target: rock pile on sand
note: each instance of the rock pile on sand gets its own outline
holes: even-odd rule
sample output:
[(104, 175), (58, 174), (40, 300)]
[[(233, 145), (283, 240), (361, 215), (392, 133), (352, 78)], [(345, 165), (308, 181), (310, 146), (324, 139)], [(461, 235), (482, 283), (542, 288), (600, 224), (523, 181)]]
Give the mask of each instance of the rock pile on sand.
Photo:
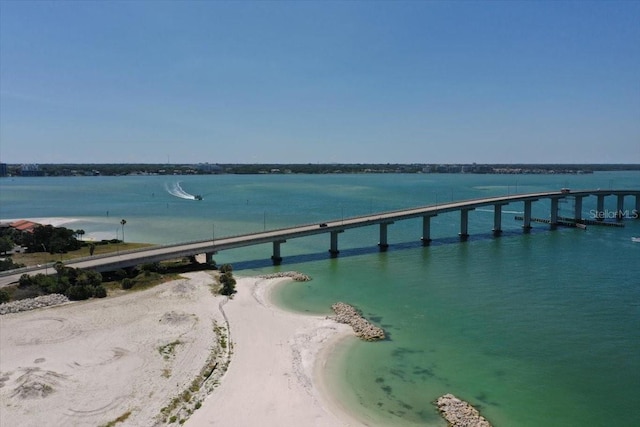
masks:
[(285, 272), (280, 272), (269, 274), (261, 275), (257, 277), (266, 279), (283, 278), (290, 278), (296, 281), (304, 282), (306, 281), (310, 281), (311, 277), (302, 273), (294, 271), (289, 271)]
[(0, 315), (21, 312), (49, 306), (57, 305), (69, 302), (69, 299), (65, 296), (61, 294), (51, 294), (47, 295), (0, 304)]
[(451, 394), (445, 394), (437, 399), (436, 404), (441, 414), (448, 422), (451, 427), (491, 427), (491, 424), (483, 417), (479, 413), (475, 408), (468, 403), (458, 398)]
[(351, 325), (357, 336), (366, 341), (372, 341), (385, 339), (385, 335), (384, 330), (372, 324), (361, 316), (357, 309), (348, 304), (342, 302), (338, 302), (332, 305), (332, 309), (337, 315), (329, 317), (337, 322)]

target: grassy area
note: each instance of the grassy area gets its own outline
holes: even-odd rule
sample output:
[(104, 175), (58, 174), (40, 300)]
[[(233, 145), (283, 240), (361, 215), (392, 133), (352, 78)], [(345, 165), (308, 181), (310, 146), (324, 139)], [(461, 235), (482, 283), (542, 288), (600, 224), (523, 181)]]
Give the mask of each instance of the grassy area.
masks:
[[(19, 263), (30, 266), (55, 262), (60, 261), (66, 261), (78, 258), (86, 257), (90, 257), (89, 246), (84, 246), (78, 250), (60, 254), (51, 254), (47, 252), (27, 253), (19, 253), (12, 255), (13, 263)], [(147, 243), (110, 243), (106, 244), (95, 244), (94, 256), (104, 254), (122, 251), (127, 251), (151, 246), (155, 246)]]
[(132, 291), (139, 291), (148, 289), (160, 284), (179, 279), (182, 278), (178, 272), (167, 272), (162, 274), (155, 272), (153, 272), (147, 275), (140, 274), (131, 279), (134, 281), (133, 287), (127, 290), (122, 290), (122, 281), (109, 281), (103, 282), (103, 286), (107, 289), (109, 296)]

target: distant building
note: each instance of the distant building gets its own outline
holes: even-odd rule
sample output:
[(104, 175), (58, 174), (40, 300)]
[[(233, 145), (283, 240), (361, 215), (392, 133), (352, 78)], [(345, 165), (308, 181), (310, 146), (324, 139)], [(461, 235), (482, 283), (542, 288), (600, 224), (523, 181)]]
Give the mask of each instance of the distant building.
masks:
[(9, 224), (10, 227), (18, 231), (29, 233), (33, 233), (34, 229), (39, 226), (41, 226), (41, 224), (26, 220), (19, 220)]
[(6, 177), (8, 173), (7, 168), (7, 164), (5, 163), (0, 163), (0, 177)]
[(35, 164), (25, 164), (21, 166), (20, 172), (21, 176), (44, 176), (44, 171), (40, 170), (39, 165)]
[(214, 174), (221, 173), (223, 172), (223, 168), (220, 165), (216, 164), (202, 163), (197, 165), (198, 168), (201, 172)]

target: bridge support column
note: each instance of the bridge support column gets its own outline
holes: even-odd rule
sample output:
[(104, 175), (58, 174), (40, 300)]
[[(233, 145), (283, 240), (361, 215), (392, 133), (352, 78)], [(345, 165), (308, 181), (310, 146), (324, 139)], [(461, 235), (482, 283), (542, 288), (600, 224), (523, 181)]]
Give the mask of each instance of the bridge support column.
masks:
[(604, 209), (604, 199), (605, 195), (601, 194), (600, 194), (598, 195), (597, 196), (596, 217), (597, 222), (598, 221), (603, 221), (604, 219), (605, 214)]
[(529, 232), (531, 229), (531, 220), (532, 200), (525, 200), (524, 203), (523, 225), (522, 227), (525, 233)]
[(494, 236), (499, 236), (502, 232), (501, 228), (502, 208), (502, 204), (495, 204), (494, 207), (494, 227), (492, 231), (493, 231)]
[(625, 213), (624, 212), (624, 194), (618, 194), (617, 197), (617, 205), (616, 220), (621, 222), (623, 218)]
[(636, 219), (640, 219), (640, 195), (636, 195), (635, 200), (635, 207), (634, 218)]
[(391, 223), (380, 223), (380, 237), (378, 245), (380, 249), (380, 251), (385, 251), (388, 249), (387, 232), (388, 225), (393, 224), (393, 222), (389, 222)]
[(461, 216), (460, 223), (460, 231), (459, 236), (461, 240), (465, 240), (469, 237), (468, 230), (468, 214), (470, 210), (473, 210), (473, 208), (471, 209), (462, 209), (460, 212)]
[(218, 252), (207, 252), (205, 255), (205, 263), (209, 265), (213, 265), (214, 261), (213, 260), (213, 256)]
[(559, 198), (557, 197), (553, 197), (549, 200), (551, 201), (550, 218), (550, 223), (551, 229), (555, 229), (557, 227), (558, 223), (558, 216)]
[(431, 242), (430, 233), (430, 223), (431, 217), (436, 215), (425, 215), (424, 217), (423, 215), (422, 237), (421, 239), (423, 246), (427, 246)]
[(280, 246), (281, 244), (286, 242), (286, 240), (281, 240), (279, 241), (274, 241), (273, 244), (273, 254), (271, 258), (273, 262), (274, 265), (279, 265), (282, 261), (281, 253), (280, 250)]
[(583, 203), (582, 205), (583, 197), (585, 196), (575, 196), (574, 216), (574, 220), (577, 222), (581, 220), (582, 220), (582, 209)]
[(337, 257), (339, 253), (338, 246), (338, 234), (343, 231), (331, 231), (330, 234), (330, 247), (329, 252), (331, 257), (333, 258)]

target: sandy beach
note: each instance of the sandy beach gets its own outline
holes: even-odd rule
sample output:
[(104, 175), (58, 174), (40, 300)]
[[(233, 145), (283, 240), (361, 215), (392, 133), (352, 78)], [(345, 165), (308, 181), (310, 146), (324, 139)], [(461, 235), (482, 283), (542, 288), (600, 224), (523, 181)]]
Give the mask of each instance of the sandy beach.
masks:
[[(237, 285), (238, 292), (231, 301), (210, 292), (211, 275), (205, 272), (186, 274), (184, 279), (164, 284), (148, 290), (31, 311), (0, 316), (0, 425), (41, 426), (100, 426), (104, 425), (147, 426), (184, 423), (189, 426), (364, 426), (333, 403), (319, 387), (319, 374), (330, 347), (342, 339), (355, 339), (351, 328), (320, 316), (307, 316), (280, 310), (268, 303), (269, 288), (287, 279), (240, 278)], [(228, 349), (231, 353), (229, 366), (221, 379), (216, 376), (225, 371)], [(227, 318), (230, 326), (230, 338), (226, 336)]]

